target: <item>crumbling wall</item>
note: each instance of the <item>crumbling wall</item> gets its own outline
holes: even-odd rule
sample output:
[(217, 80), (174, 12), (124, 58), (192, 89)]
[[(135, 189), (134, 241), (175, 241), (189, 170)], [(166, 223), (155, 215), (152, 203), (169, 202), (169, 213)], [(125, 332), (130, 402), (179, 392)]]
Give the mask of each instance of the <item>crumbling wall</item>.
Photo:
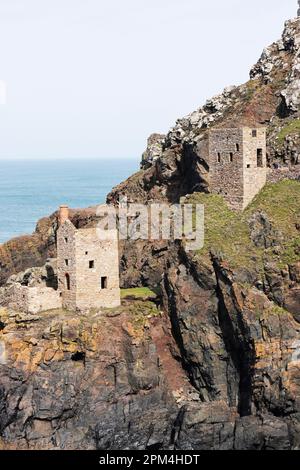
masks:
[(62, 308), (62, 302), (61, 297), (59, 292), (51, 288), (45, 287), (28, 287), (27, 290), (27, 309), (28, 313), (37, 313), (49, 310)]
[(61, 298), (59, 292), (51, 288), (42, 286), (30, 287), (22, 285), (18, 283), (14, 283), (1, 289), (0, 296), (0, 305), (18, 311), (34, 314), (48, 310), (61, 308), (62, 306)]

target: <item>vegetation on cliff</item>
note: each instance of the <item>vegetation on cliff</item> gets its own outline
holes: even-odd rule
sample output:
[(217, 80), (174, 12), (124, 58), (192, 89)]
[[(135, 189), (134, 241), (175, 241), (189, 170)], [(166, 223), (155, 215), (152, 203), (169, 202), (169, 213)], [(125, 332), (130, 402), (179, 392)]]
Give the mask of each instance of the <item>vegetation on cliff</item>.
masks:
[[(226, 260), (232, 268), (247, 267), (259, 272), (263, 269), (266, 256), (274, 258), (280, 265), (289, 264), (299, 260), (300, 240), (299, 228), (300, 224), (300, 183), (296, 181), (284, 180), (277, 183), (266, 185), (249, 206), (242, 214), (229, 209), (222, 197), (217, 195), (198, 193), (194, 194), (187, 200), (191, 203), (205, 204), (205, 245), (198, 255), (207, 257), (211, 252), (220, 255)], [(251, 229), (251, 221), (256, 214), (264, 214), (270, 225), (265, 233), (261, 233), (262, 240), (257, 241)], [(265, 227), (261, 227), (262, 232)]]

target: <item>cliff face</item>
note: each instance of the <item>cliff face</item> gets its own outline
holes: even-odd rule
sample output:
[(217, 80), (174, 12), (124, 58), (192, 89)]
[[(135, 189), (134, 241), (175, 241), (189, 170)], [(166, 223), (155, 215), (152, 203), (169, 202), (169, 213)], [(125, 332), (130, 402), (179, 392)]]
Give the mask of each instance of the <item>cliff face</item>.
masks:
[(0, 417), (0, 430), (4, 448), (32, 449), (57, 448), (61, 449), (126, 448), (143, 448), (162, 443), (170, 436), (172, 423), (176, 418), (177, 408), (172, 392), (178, 386), (188, 387), (184, 375), (168, 351), (173, 340), (169, 333), (167, 319), (163, 319), (154, 304), (147, 302), (136, 302), (112, 311), (104, 311), (89, 318), (56, 311), (44, 313), (41, 317), (16, 314), (2, 310), (1, 315)]
[(4, 310), (0, 311), (0, 420), (1, 446), (6, 449), (125, 449), (290, 449), (299, 447), (299, 340), (300, 326), (289, 312), (275, 305), (261, 290), (240, 284), (226, 264), (215, 258), (210, 265), (189, 256), (180, 247), (164, 279), (164, 300), (166, 315), (152, 303), (143, 301), (128, 302), (118, 309), (104, 311), (88, 316), (56, 311), (46, 312), (37, 317)]
[[(161, 305), (159, 309), (151, 302), (127, 301), (118, 309), (92, 313), (89, 317), (58, 311), (47, 312), (37, 317), (2, 309), (0, 314), (0, 447), (8, 448), (191, 449), (299, 449), (300, 420), (300, 182), (290, 180), (298, 178), (299, 134), (299, 52), (300, 18), (286, 23), (282, 39), (265, 50), (261, 58), (251, 71), (251, 80), (245, 85), (228, 89), (185, 118), (179, 120), (166, 136), (153, 135), (143, 158), (142, 169), (111, 192), (107, 200), (114, 203), (125, 193), (130, 201), (148, 202), (152, 200), (177, 201), (188, 194), (188, 201), (205, 204), (205, 247), (197, 252), (187, 252), (183, 243), (123, 242), (121, 246), (121, 284), (125, 287), (144, 285), (161, 286)], [(268, 155), (271, 181), (241, 215), (231, 211), (220, 197), (210, 193), (207, 153), (207, 133), (209, 128), (258, 124), (268, 126)], [(34, 265), (43, 265), (46, 258), (55, 255), (56, 214), (40, 222), (33, 236), (13, 240), (0, 247), (1, 283), (13, 273)], [(71, 217), (77, 227), (96, 224), (95, 208), (72, 212)], [(292, 179), (280, 181), (285, 175)]]
[[(300, 143), (299, 139), (300, 123), (299, 116), (300, 94), (300, 17), (287, 22), (281, 39), (264, 50), (261, 57), (250, 73), (251, 80), (240, 86), (227, 87), (222, 94), (207, 101), (205, 105), (178, 121), (165, 137), (160, 136), (159, 145), (153, 158), (153, 139), (149, 141), (147, 149), (143, 156), (142, 165), (144, 169), (114, 189), (108, 196), (108, 202), (117, 201), (120, 194), (126, 194), (132, 200), (166, 199), (173, 202), (179, 200), (180, 196), (197, 191), (209, 192), (209, 167), (207, 142), (208, 130), (215, 127), (234, 127), (264, 125), (268, 128), (268, 163), (271, 168), (279, 166), (290, 168), (290, 177), (300, 177), (299, 165)], [(274, 178), (279, 180), (281, 173), (277, 172)]]

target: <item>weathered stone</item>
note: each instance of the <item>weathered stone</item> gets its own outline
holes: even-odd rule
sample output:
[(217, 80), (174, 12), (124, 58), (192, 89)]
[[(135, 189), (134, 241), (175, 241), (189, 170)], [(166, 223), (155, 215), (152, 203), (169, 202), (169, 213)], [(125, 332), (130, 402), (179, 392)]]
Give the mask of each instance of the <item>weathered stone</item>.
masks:
[(75, 311), (77, 310), (88, 310), (92, 308), (109, 307), (116, 307), (120, 305), (119, 270), (118, 239), (116, 230), (110, 230), (107, 234), (106, 239), (101, 239), (96, 227), (87, 229), (76, 229), (72, 222), (68, 219), (68, 215), (64, 214), (64, 223), (59, 228), (57, 234), (57, 254), (58, 290), (61, 294), (62, 307)]
[(141, 167), (142, 169), (146, 169), (150, 167), (162, 154), (163, 150), (163, 145), (165, 136), (161, 134), (153, 134), (148, 138), (147, 143), (147, 148), (145, 152), (144, 152), (142, 156)]
[(267, 171), (266, 166), (266, 130), (263, 128), (256, 129), (243, 128), (239, 129), (214, 129), (209, 132), (209, 163), (210, 169), (209, 173), (210, 187), (212, 191), (222, 195), (232, 208), (242, 210), (246, 208), (255, 196), (262, 188), (265, 184)]

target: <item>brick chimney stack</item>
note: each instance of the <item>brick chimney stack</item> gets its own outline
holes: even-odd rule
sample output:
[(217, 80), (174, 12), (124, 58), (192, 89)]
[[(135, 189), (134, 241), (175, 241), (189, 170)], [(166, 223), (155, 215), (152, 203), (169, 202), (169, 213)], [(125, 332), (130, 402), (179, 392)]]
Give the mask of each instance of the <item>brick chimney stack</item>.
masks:
[(65, 221), (69, 219), (69, 207), (66, 205), (61, 205), (59, 211), (59, 225), (63, 225)]

